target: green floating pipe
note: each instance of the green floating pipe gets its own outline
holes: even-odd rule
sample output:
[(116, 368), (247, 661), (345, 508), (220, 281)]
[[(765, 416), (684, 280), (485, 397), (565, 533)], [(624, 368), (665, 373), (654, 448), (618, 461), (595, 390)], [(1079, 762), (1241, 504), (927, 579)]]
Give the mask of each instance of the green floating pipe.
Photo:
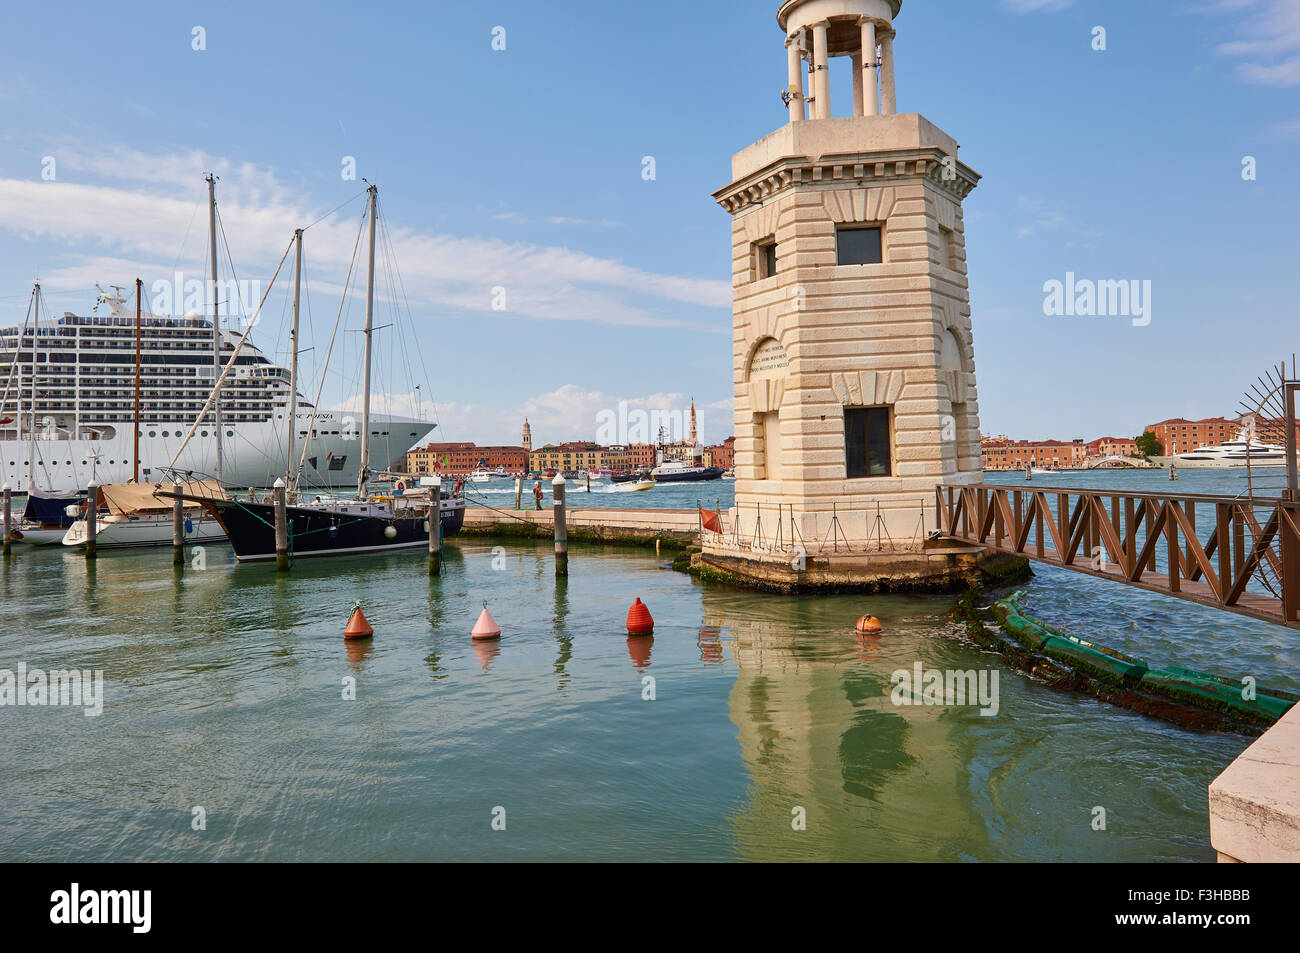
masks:
[(1126, 687), (1164, 696), (1197, 708), (1241, 713), (1255, 720), (1275, 722), (1300, 700), (1300, 696), (1280, 690), (1257, 688), (1231, 679), (1173, 666), (1151, 669), (1147, 662), (1069, 635), (1026, 614), (1018, 602), (1024, 591), (1017, 591), (991, 605), (990, 611), (1001, 627), (1026, 648), (1103, 679), (1119, 682)]

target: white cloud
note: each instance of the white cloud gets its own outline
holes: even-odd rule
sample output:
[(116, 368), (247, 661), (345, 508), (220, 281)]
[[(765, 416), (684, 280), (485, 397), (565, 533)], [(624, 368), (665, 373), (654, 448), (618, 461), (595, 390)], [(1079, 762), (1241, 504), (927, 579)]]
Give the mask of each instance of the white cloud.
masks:
[[(192, 151), (154, 155), (130, 149), (98, 146), (88, 149), (66, 146), (49, 149), (57, 162), (57, 181), (0, 178), (0, 206), (6, 210), (1, 227), (25, 239), (63, 245), (63, 263), (52, 269), (45, 283), (51, 288), (89, 288), (94, 280), (123, 283), (139, 274), (147, 282), (170, 275), (179, 258), (181, 266), (201, 265), (205, 244), (206, 190), (200, 175), (209, 169), (219, 175), (218, 204), (225, 234), (242, 277), (271, 274), (296, 226), (315, 222), (336, 203), (317, 203), (281, 182), (273, 170)], [(506, 289), (504, 316), (623, 325), (696, 328), (729, 334), (730, 281), (659, 274), (621, 261), (559, 246), (442, 234), (388, 223), (405, 294), (413, 306), (493, 314), (494, 288)], [(309, 227), (304, 242), (314, 287), (332, 281), (341, 285), (353, 253), (363, 203), (358, 200), (339, 214)], [(689, 321), (674, 316), (672, 302), (718, 310), (716, 322)], [(398, 206), (381, 193), (381, 210)], [(111, 264), (119, 268), (111, 274), (93, 270)]]
[(1283, 87), (1300, 85), (1300, 5), (1294, 0), (1221, 0), (1207, 9), (1215, 12), (1230, 13), (1238, 19), (1240, 36), (1216, 47), (1219, 54), (1242, 58), (1237, 67), (1237, 73), (1244, 81), (1256, 85)]
[[(675, 411), (688, 419), (691, 398), (689, 394), (668, 393), (618, 396), (584, 389), (578, 385), (566, 384), (556, 389), (527, 399), (514, 406), (483, 404), (439, 403), (435, 412), (440, 425), (432, 439), (436, 441), (472, 441), (482, 445), (518, 445), (525, 417), (529, 420), (535, 448), (551, 443), (595, 439), (602, 412), (618, 413), (620, 401), (626, 401), (628, 409)], [(699, 438), (706, 444), (717, 443), (733, 433), (732, 399), (728, 398), (708, 403), (696, 402)], [(435, 409), (412, 392), (403, 394), (373, 394), (372, 411), (410, 416), (433, 413)], [(330, 409), (355, 412), (361, 409), (361, 395), (353, 395)]]
[(1074, 0), (1002, 0), (1002, 4), (1005, 9), (1018, 14), (1054, 11), (1067, 8), (1073, 5)]
[(1041, 200), (1020, 196), (1017, 203), (1020, 209), (1031, 216), (1031, 221), (1019, 227), (1017, 231), (1017, 238), (1024, 238), (1029, 237), (1041, 230), (1055, 230), (1064, 226), (1068, 221), (1064, 214), (1058, 210), (1049, 207)]

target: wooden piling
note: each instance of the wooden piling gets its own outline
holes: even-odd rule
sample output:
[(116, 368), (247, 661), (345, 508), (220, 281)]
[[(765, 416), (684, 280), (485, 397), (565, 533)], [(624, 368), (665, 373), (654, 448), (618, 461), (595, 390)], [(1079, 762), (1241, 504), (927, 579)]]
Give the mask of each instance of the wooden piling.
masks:
[(515, 509), (517, 510), (521, 509), (522, 479), (521, 477), (516, 477), (515, 482)]
[(286, 489), (283, 479), (277, 478), (273, 487), (276, 558), (276, 571), (287, 571), (289, 567), (289, 538)]
[(12, 489), (6, 482), (3, 486), (3, 555), (7, 556), (11, 553), (12, 535)]
[[(184, 501), (177, 495), (173, 501), (173, 566), (184, 566)], [(179, 478), (174, 481), (173, 487), (176, 494), (180, 494), (183, 490), (183, 483)]]
[(562, 474), (558, 472), (552, 484), (554, 515), (555, 573), (557, 577), (568, 577), (567, 529), (565, 499), (566, 484)]
[(431, 488), (431, 499), (428, 516), (429, 537), (428, 544), (428, 567), (430, 576), (439, 576), (441, 563), (441, 481), (439, 477)]
[(98, 502), (99, 484), (92, 482), (88, 487), (86, 518), (86, 533), (85, 556), (89, 561), (97, 558), (96, 544), (97, 528)]

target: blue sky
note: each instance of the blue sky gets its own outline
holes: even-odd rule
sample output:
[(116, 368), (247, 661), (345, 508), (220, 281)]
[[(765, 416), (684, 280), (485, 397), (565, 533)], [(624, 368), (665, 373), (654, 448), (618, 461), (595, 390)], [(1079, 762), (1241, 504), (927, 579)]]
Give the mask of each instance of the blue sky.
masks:
[[(593, 435), (600, 410), (629, 405), (682, 408), (693, 395), (708, 442), (730, 434), (730, 223), (709, 195), (728, 181), (730, 155), (784, 123), (785, 55), (773, 1), (622, 3), (551, 3), (185, 4), (10, 6), (0, 38), (0, 322), (21, 322), (32, 281), (40, 276), (52, 310), (87, 313), (101, 284), (204, 275), (203, 171), (216, 169), (225, 232), (240, 277), (267, 280), (292, 232), (357, 194), (363, 183), (341, 179), (343, 156), (355, 156), (358, 174), (378, 184), (402, 279), (401, 325), (381, 334), (379, 387), (393, 411), (432, 395), (445, 439), (514, 442), (526, 414), (537, 442)], [(1300, 4), (1293, 0), (941, 0), (906, 0), (895, 28), (899, 111), (922, 113), (961, 142), (961, 158), (985, 177), (965, 205), (982, 431), (1028, 438), (1130, 435), (1165, 416), (1229, 414), (1254, 376), (1298, 348), (1294, 283), (1300, 203)], [(307, 232), (311, 366), (328, 339), (361, 210), (357, 202)], [(1142, 328), (1121, 317), (1045, 317), (1043, 283), (1070, 272), (1082, 278), (1151, 280), (1151, 323)], [(357, 334), (345, 334), (321, 403), (335, 405), (357, 391)], [(284, 285), (277, 285), (254, 338), (269, 351), (283, 348)], [(847, 64), (835, 60), (833, 97), (841, 114), (849, 102)], [(1106, 28), (1106, 51), (1092, 50), (1093, 27)], [(360, 326), (360, 302), (351, 301), (344, 326)], [(1243, 157), (1256, 159), (1257, 178), (1242, 180)], [(494, 287), (506, 288), (506, 310), (492, 310)], [(642, 178), (642, 157), (655, 157), (655, 179)], [(495, 26), (505, 27), (505, 51), (492, 50)], [(192, 50), (193, 27), (203, 27), (206, 50)], [(42, 180), (44, 157), (55, 158), (55, 180)]]

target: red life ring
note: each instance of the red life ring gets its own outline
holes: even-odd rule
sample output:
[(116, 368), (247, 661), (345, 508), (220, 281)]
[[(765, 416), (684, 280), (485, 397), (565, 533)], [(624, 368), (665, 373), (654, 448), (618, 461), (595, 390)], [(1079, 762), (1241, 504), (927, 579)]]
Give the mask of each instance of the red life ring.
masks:
[(398, 479), (394, 485), (394, 489), (396, 493), (403, 493), (406, 489), (406, 482), (402, 479)]

